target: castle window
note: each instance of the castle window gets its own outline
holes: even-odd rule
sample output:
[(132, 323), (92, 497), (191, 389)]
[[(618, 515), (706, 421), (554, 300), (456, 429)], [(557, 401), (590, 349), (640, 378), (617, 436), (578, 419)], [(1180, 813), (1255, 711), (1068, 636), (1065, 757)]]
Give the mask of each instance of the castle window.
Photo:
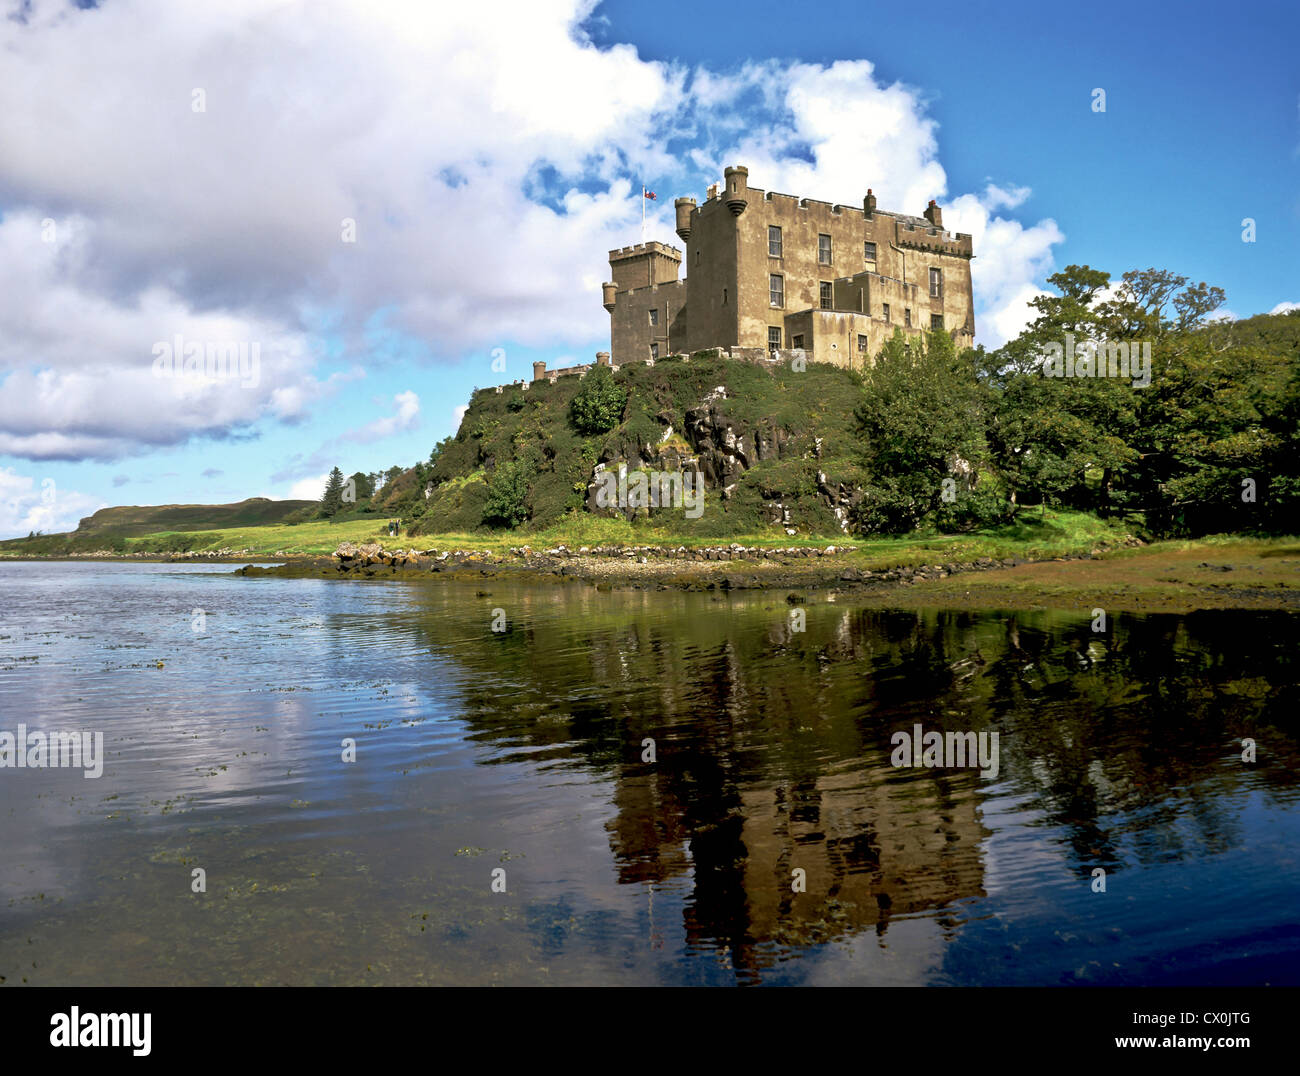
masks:
[(875, 262), (877, 258), (876, 243), (868, 241), (864, 243), (864, 260), (868, 262)]
[(820, 305), (821, 309), (826, 310), (832, 309), (833, 301), (833, 290), (831, 282), (820, 282)]
[(891, 313), (890, 304), (886, 303), (882, 305), (883, 316), (883, 320), (888, 323), (891, 322)]
[(911, 312), (910, 308), (905, 308), (905, 327), (912, 327)]
[(832, 262), (832, 257), (831, 236), (827, 234), (819, 234), (818, 239), (818, 260), (819, 264), (830, 265)]
[(868, 336), (865, 334), (858, 334), (857, 338), (858, 346), (858, 350), (864, 352), (868, 350)]
[(783, 277), (779, 274), (771, 274), (769, 280), (769, 295), (770, 305), (774, 307), (783, 307), (784, 303)]
[(934, 298), (942, 297), (942, 270), (935, 268), (929, 268), (929, 278), (930, 296)]
[(658, 352), (658, 343), (650, 343), (650, 358), (655, 361), (659, 357)]
[(658, 308), (651, 308), (649, 311), (649, 323), (652, 327), (658, 325)]
[(779, 327), (769, 327), (768, 332), (768, 347), (769, 351), (775, 351), (781, 349), (782, 339), (782, 329)]
[(769, 257), (782, 258), (782, 229), (778, 226), (769, 226), (768, 231)]
[(942, 330), (944, 327), (943, 316), (940, 314), (931, 314), (931, 330)]
[(695, 252), (695, 263), (697, 267), (700, 265), (700, 256), (701, 252), (698, 248)]
[(791, 344), (792, 348), (800, 350), (804, 348), (804, 334), (797, 334), (791, 337)]
[(724, 287), (722, 295), (722, 305), (726, 306), (728, 302), (728, 291)]

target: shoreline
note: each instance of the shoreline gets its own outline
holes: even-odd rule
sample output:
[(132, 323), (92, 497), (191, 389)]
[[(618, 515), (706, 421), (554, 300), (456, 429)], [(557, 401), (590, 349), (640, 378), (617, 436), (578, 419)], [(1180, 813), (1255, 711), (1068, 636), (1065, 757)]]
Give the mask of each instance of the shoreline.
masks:
[(816, 592), (827, 601), (842, 594), (867, 607), (1037, 610), (1054, 609), (1188, 613), (1209, 609), (1300, 612), (1300, 544), (1236, 537), (1228, 541), (1145, 544), (1137, 540), (1051, 557), (987, 556), (920, 562), (917, 555), (891, 555), (856, 546), (679, 546), (560, 546), (537, 550), (524, 545), (501, 551), (465, 549), (387, 550), (379, 542), (356, 546), (346, 542), (332, 555), (293, 553), (256, 555), (249, 551), (5, 556), (0, 562), (126, 562), (231, 565), (235, 574), (249, 578), (319, 578), (346, 581), (457, 582), (580, 583), (601, 590)]
[(245, 577), (318, 578), (357, 581), (512, 581), (536, 583), (581, 583), (602, 590), (821, 592), (828, 600), (845, 593), (863, 605), (902, 608), (941, 606), (960, 609), (1071, 609), (1187, 613), (1207, 609), (1300, 612), (1300, 548), (1244, 542), (1224, 548), (1153, 549), (1143, 546), (1038, 559), (1014, 557), (880, 567), (859, 549), (752, 552), (724, 559), (709, 559), (709, 551), (693, 551), (684, 559), (625, 549), (619, 556), (567, 551), (507, 555), (473, 552), (457, 554), (390, 553), (373, 559), (363, 555), (300, 558), (267, 569), (248, 565), (237, 570)]

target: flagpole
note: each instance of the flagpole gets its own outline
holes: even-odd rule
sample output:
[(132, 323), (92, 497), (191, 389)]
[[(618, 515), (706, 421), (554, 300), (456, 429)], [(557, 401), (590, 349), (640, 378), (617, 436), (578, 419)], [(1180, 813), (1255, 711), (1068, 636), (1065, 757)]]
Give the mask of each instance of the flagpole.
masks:
[(643, 184), (641, 201), (643, 213), (642, 229), (641, 234), (641, 241), (643, 245), (646, 241), (646, 189)]

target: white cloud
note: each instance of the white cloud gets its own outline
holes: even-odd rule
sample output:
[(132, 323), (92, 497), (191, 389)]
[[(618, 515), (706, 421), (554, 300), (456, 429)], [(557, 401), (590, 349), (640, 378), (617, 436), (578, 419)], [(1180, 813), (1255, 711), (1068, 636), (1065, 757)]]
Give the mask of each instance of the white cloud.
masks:
[(1283, 301), (1269, 311), (1270, 314), (1279, 314), (1300, 309), (1300, 302)]
[(284, 498), (288, 500), (311, 500), (320, 501), (329, 475), (328, 471), (315, 476), (302, 479), (292, 484)]
[(367, 443), (389, 437), (397, 433), (411, 430), (419, 425), (420, 403), (418, 395), (409, 389), (396, 395), (393, 400), (396, 410), (394, 414), (377, 419), (357, 429), (348, 431), (342, 435), (341, 439), (361, 443)]
[(108, 505), (106, 501), (74, 491), (60, 488), (52, 478), (37, 478), (15, 472), (13, 468), (2, 468), (0, 472), (0, 537), (25, 536), (33, 530), (48, 534), (74, 530), (81, 519)]
[[(873, 187), (883, 208), (915, 213), (948, 191), (933, 119), (920, 89), (881, 82), (866, 59), (826, 65), (761, 61), (722, 73), (642, 60), (630, 44), (598, 49), (580, 30), (594, 0), (503, 0), (486, 19), (482, 7), (396, 0), (385, 3), (230, 0), (208, 6), (125, 0), (82, 11), (59, 0), (32, 0), (21, 17), (0, 21), (6, 92), (24, 107), (0, 110), (0, 428), (0, 452), (40, 459), (113, 459), (201, 437), (236, 437), (269, 422), (300, 422), (339, 381), (315, 373), (318, 326), (327, 323), (355, 362), (379, 363), (375, 326), (425, 342), (432, 358), (454, 358), (510, 343), (528, 347), (586, 347), (609, 332), (596, 287), (606, 274), (605, 253), (639, 234), (641, 176), (658, 189), (650, 234), (671, 237), (671, 196), (731, 163), (748, 163), (756, 186), (851, 202)], [(1028, 188), (992, 184), (947, 203), (946, 224), (973, 233), (979, 338), (996, 344), (1026, 290), (1048, 267), (1060, 233), (1049, 219), (1027, 227), (996, 215), (1024, 204)], [(151, 347), (180, 333), (188, 340), (259, 341), (262, 375), (256, 385), (167, 383), (151, 376)], [(352, 434), (378, 439), (419, 419), (416, 402)], [(343, 221), (355, 221), (356, 242), (343, 242)]]
[(468, 409), (468, 405), (459, 405), (453, 409), (453, 430), (458, 431), (465, 415)]

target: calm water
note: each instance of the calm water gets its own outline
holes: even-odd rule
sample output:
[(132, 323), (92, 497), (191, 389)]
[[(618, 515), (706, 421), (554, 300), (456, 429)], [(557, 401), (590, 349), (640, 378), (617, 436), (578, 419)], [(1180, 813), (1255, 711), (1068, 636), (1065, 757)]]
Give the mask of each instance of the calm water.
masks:
[[(582, 585), (414, 585), (240, 578), (225, 566), (0, 563), (0, 729), (102, 730), (108, 759), (97, 781), (72, 770), (0, 769), (0, 975), (13, 984), (403, 983), (456, 984), (980, 984), (1300, 982), (1300, 699), (1296, 676), (1300, 621), (1292, 615), (1228, 613), (1115, 618), (1104, 637), (1090, 631), (1090, 611), (1053, 615), (880, 612), (814, 598), (800, 634), (782, 594), (599, 593)], [(1000, 773), (892, 767), (890, 734), (918, 723), (929, 729), (1000, 733)], [(1241, 737), (1258, 742), (1257, 764), (1242, 763)], [(190, 891), (194, 868), (206, 871), (207, 893)], [(791, 892), (794, 869), (806, 871), (806, 892)], [(1106, 892), (1091, 891), (1096, 867), (1106, 870)], [(342, 761), (344, 738), (356, 740), (356, 761)], [(491, 891), (495, 869), (505, 870), (505, 893)], [(642, 762), (644, 739), (653, 738), (657, 760)]]

